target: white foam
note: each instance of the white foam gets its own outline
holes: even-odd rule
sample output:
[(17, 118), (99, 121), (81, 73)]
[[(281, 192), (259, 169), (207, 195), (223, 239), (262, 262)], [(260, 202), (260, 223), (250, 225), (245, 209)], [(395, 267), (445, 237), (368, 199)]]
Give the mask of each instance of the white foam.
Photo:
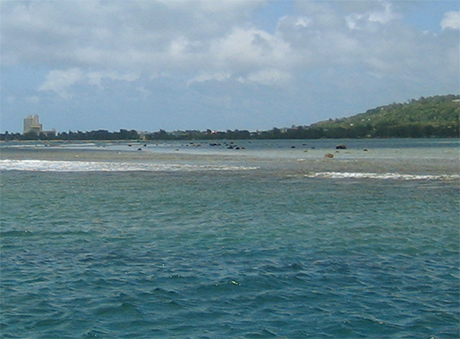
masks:
[(201, 165), (179, 164), (163, 164), (141, 163), (115, 162), (99, 162), (77, 161), (59, 161), (37, 160), (0, 160), (0, 170), (38, 171), (45, 172), (116, 172), (139, 171), (149, 171), (153, 172), (158, 171), (234, 171), (253, 170), (258, 168), (256, 167), (235, 166), (215, 165)]
[(460, 179), (460, 175), (452, 174), (454, 175), (430, 175), (412, 174), (390, 173), (380, 173), (358, 172), (317, 172), (315, 173), (310, 173), (305, 175), (306, 177), (317, 178), (331, 178), (338, 179), (345, 178), (368, 179), (400, 180), (448, 180), (448, 181)]

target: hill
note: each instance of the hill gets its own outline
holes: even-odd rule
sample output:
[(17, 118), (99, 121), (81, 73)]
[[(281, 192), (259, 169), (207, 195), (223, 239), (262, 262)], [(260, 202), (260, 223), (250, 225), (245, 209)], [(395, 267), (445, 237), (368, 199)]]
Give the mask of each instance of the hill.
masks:
[(411, 100), (405, 103), (396, 103), (371, 109), (363, 113), (345, 118), (318, 122), (303, 129), (307, 130), (314, 131), (323, 137), (340, 138), (345, 137), (349, 138), (376, 137), (459, 137), (460, 95), (445, 95), (425, 98), (423, 97), (418, 100)]

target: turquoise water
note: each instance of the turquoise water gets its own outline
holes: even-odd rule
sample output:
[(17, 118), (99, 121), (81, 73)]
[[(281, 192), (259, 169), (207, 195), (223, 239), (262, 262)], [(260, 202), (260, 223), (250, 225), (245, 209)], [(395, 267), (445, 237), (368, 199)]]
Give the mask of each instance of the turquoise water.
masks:
[[(458, 338), (460, 317), (458, 140), (448, 141), (371, 141), (362, 140), (338, 154), (331, 144), (310, 141), (248, 142), (238, 151), (208, 146), (203, 142), (199, 148), (182, 144), (148, 145), (140, 152), (127, 145), (106, 145), (102, 151), (91, 145), (53, 145), (45, 149), (40, 145), (3, 145), (1, 164), (1, 338)], [(334, 158), (324, 159), (324, 152), (333, 152)]]

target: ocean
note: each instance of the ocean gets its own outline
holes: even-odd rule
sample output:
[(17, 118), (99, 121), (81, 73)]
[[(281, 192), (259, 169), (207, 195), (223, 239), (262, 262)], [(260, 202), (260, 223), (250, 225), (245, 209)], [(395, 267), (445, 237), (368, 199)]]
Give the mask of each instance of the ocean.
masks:
[[(309, 140), (150, 142), (47, 142), (7, 142), (0, 145), (1, 201), (0, 338), (322, 338), (460, 338), (460, 243), (459, 212), (460, 164), (458, 139), (389, 139), (385, 140)], [(344, 143), (347, 149), (335, 149)]]

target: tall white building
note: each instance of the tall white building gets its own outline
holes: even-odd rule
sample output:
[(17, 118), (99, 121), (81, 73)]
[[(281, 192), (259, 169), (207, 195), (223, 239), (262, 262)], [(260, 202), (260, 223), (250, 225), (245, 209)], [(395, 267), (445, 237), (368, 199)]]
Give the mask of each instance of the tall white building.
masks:
[(39, 123), (39, 116), (37, 115), (28, 115), (24, 120), (24, 129), (23, 134), (30, 133), (30, 132), (37, 133), (37, 134), (41, 133), (43, 128), (42, 124)]

